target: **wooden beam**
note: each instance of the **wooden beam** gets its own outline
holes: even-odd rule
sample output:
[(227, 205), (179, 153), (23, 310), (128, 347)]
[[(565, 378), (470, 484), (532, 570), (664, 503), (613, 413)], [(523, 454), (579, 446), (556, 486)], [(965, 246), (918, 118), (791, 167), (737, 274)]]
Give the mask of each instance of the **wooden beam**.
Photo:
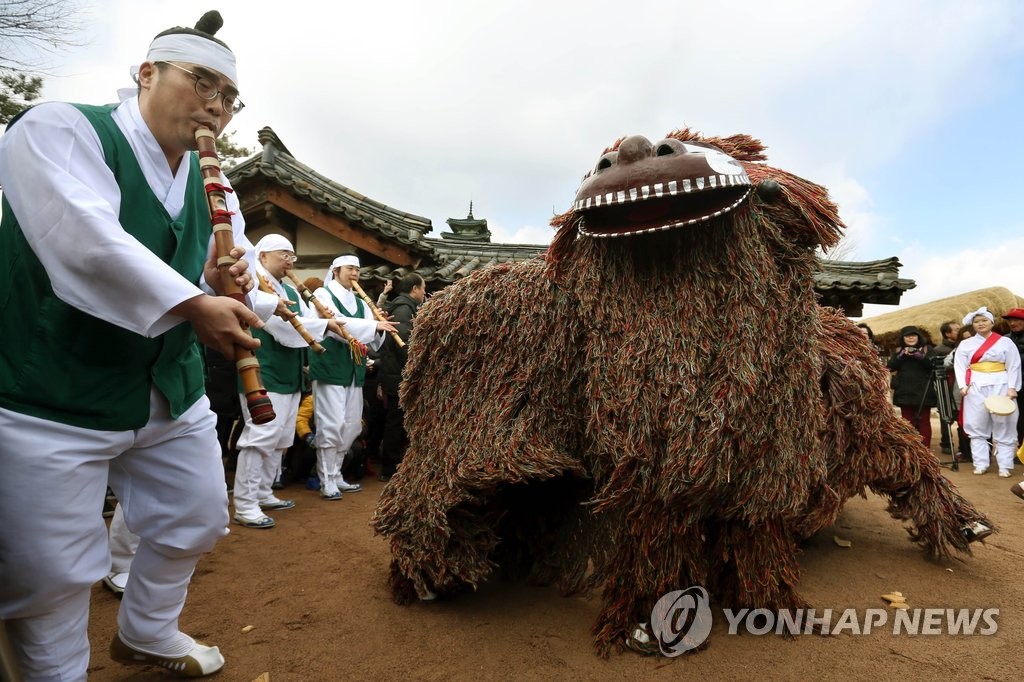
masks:
[(267, 189), (267, 200), (314, 226), (357, 247), (399, 266), (415, 266), (419, 259), (404, 248), (364, 229), (354, 227), (342, 218), (326, 211), (311, 201), (298, 197), (287, 191), (280, 188), (271, 187)]

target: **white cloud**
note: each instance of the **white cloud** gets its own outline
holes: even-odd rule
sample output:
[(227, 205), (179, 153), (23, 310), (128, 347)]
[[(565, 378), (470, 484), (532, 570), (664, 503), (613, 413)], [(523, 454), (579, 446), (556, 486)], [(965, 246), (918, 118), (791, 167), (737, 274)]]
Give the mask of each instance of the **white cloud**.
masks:
[[(1024, 295), (1024, 269), (1020, 265), (1020, 254), (1024, 254), (1024, 237), (1004, 237), (1003, 239), (985, 241), (985, 246), (945, 252), (937, 254), (930, 251), (921, 241), (908, 245), (898, 256), (904, 266), (901, 275), (915, 280), (917, 286), (902, 296), (900, 308), (910, 307), (939, 299), (989, 287), (1005, 287), (1018, 296)], [(894, 311), (893, 306), (865, 306), (865, 317)], [(1018, 235), (1024, 232), (1024, 223), (1009, 227), (1003, 235)]]

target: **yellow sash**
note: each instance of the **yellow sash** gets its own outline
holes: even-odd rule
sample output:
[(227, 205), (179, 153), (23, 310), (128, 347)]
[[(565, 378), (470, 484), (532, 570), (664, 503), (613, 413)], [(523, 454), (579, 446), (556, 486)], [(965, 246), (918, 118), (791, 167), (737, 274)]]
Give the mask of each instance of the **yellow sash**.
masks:
[(1003, 362), (985, 361), (970, 364), (970, 369), (973, 371), (987, 373), (1006, 372), (1006, 366)]

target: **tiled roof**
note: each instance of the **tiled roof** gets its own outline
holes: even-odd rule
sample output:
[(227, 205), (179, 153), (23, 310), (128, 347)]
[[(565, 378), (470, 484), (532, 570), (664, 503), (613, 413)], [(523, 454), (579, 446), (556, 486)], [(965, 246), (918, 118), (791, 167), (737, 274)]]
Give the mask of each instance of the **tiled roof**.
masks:
[(860, 262), (852, 261), (820, 260), (822, 268), (815, 276), (815, 287), (820, 291), (845, 292), (859, 292), (880, 291), (900, 293), (916, 287), (914, 280), (899, 278), (898, 273), (902, 265), (896, 257), (886, 259)]
[(369, 230), (398, 243), (417, 254), (427, 254), (431, 249), (424, 244), (423, 235), (433, 230), (430, 219), (397, 210), (367, 197), (318, 173), (294, 158), (270, 127), (265, 127), (259, 131), (259, 140), (263, 147), (263, 152), (225, 171), (233, 185), (243, 178), (265, 176), (320, 205), (327, 210), (338, 215), (350, 224)]
[(418, 268), (394, 267), (389, 264), (365, 267), (361, 269), (361, 279), (373, 279), (382, 280), (401, 277), (414, 271), (421, 275), (429, 283), (448, 284), (465, 277), (477, 270), (493, 264), (524, 261), (543, 253), (547, 249), (547, 245), (526, 245), (483, 242), (478, 243), (449, 241), (434, 239), (424, 239), (423, 242), (429, 246), (433, 256)]

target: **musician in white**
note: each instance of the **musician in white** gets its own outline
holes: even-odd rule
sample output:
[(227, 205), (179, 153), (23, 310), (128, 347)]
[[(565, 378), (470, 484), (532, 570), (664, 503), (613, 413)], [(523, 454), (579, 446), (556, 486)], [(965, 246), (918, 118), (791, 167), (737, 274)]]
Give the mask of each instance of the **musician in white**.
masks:
[[(323, 343), (328, 352), (321, 356), (311, 355), (310, 360), (310, 377), (312, 381), (316, 430), (317, 469), (321, 482), (320, 496), (328, 500), (339, 500), (344, 492), (361, 491), (361, 485), (345, 482), (342, 473), (344, 458), (360, 432), (363, 402), (362, 393), (366, 369), (365, 355), (358, 363), (354, 361), (347, 342), (336, 336)], [(375, 350), (380, 348), (386, 332), (393, 332), (397, 329), (389, 322), (376, 320), (370, 308), (354, 291), (353, 283), (359, 279), (359, 259), (353, 255), (343, 255), (334, 260), (325, 277), (325, 285), (313, 294), (344, 323), (344, 330), (358, 341)]]
[[(214, 415), (210, 412), (196, 340), (233, 357), (233, 346), (254, 349), (258, 344), (242, 326), (261, 326), (277, 305), (270, 295), (260, 316), (238, 301), (208, 293), (225, 291), (212, 254), (210, 215), (195, 150), (198, 126), (219, 133), (240, 109), (234, 53), (212, 35), (222, 23), (218, 14), (197, 29), (174, 28), (155, 37), (137, 74), (138, 91), (116, 108), (50, 103), (31, 108), (0, 137), (0, 183), (4, 188), (0, 251), (0, 532), (0, 610), (25, 680), (85, 680), (90, 658), (88, 628), (90, 587), (108, 574), (111, 564), (106, 528), (100, 513), (109, 481), (122, 506), (127, 527), (140, 538), (121, 605), (109, 656), (126, 665), (159, 665), (196, 678), (219, 670), (225, 662), (217, 647), (197, 642), (179, 630), (178, 620), (197, 561), (227, 532), (227, 498)], [(246, 291), (253, 284), (244, 259), (232, 266), (230, 276)], [(231, 221), (236, 244), (247, 246), (240, 214)], [(100, 650), (93, 662), (108, 667), (106, 650)], [(228, 194), (228, 209), (238, 212), (238, 200)]]
[(280, 469), (282, 456), (294, 439), (296, 416), (305, 380), (303, 372), (307, 359), (308, 344), (288, 319), (295, 318), (315, 341), (322, 341), (328, 329), (339, 335), (342, 331), (338, 322), (321, 318), (308, 308), (295, 289), (282, 281), (292, 268), (296, 258), (291, 242), (280, 234), (267, 234), (255, 246), (254, 253), (256, 274), (288, 308), (287, 312), (270, 318), (263, 329), (253, 332), (262, 343), (255, 353), (261, 367), (263, 382), (274, 409), (276, 419), (264, 424), (254, 423), (247, 407), (245, 395), (240, 393), (244, 427), (237, 443), (239, 451), (234, 480), (234, 522), (252, 528), (271, 528), (276, 522), (263, 511), (289, 509), (295, 506), (293, 500), (282, 500), (273, 495), (271, 486)]
[(1015, 400), (1021, 387), (1021, 357), (1014, 343), (1007, 338), (993, 332), (994, 316), (984, 306), (964, 317), (963, 327), (973, 325), (976, 335), (961, 342), (955, 351), (954, 366), (957, 384), (963, 397), (962, 407), (964, 428), (970, 439), (975, 475), (984, 474), (988, 469), (991, 455), (988, 441), (991, 437), (995, 445), (999, 476), (1009, 477), (1014, 465), (1013, 461), (1016, 450), (1016, 424), (1019, 414), (1019, 408), (1007, 415), (994, 414), (985, 406), (985, 399), (994, 396), (1006, 396)]

